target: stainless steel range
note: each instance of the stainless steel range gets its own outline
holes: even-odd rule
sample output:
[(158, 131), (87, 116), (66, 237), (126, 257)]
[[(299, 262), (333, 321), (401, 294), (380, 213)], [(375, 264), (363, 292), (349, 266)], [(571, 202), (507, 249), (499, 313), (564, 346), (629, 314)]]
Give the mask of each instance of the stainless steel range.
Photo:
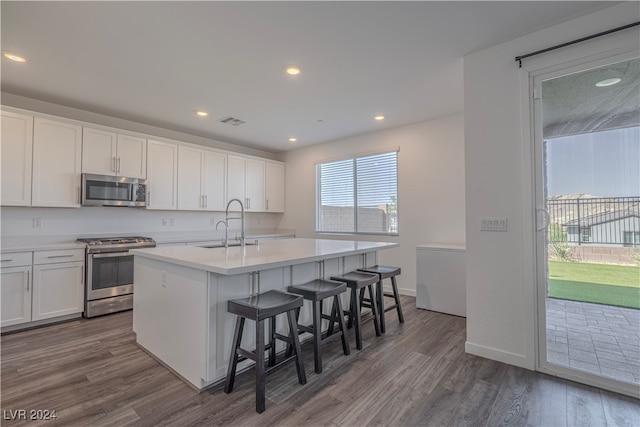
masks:
[(92, 317), (133, 308), (133, 290), (134, 268), (133, 255), (129, 254), (130, 249), (155, 247), (156, 243), (153, 239), (146, 237), (132, 236), (134, 237), (109, 237), (76, 239), (77, 241), (86, 244), (86, 284), (84, 317)]

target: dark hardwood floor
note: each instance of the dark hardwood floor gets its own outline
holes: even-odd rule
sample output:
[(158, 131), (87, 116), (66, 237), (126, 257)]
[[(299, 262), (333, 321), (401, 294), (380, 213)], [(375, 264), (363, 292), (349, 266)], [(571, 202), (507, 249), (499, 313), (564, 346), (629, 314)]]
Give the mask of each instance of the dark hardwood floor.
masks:
[[(466, 319), (417, 309), (414, 298), (402, 297), (406, 323), (401, 326), (392, 312), (388, 312), (387, 333), (377, 338), (370, 323), (365, 325), (363, 351), (356, 351), (351, 330), (352, 355), (344, 357), (338, 339), (325, 347), (323, 373), (318, 375), (313, 372), (313, 357), (310, 342), (303, 345), (308, 382), (299, 386), (293, 364), (267, 377), (267, 409), (262, 415), (255, 412), (253, 370), (238, 376), (233, 394), (224, 394), (222, 384), (198, 394), (134, 344), (131, 312), (74, 321), (1, 336), (1, 395), (2, 425), (126, 426), (188, 425), (376, 426), (526, 426), (640, 426), (639, 400), (463, 353)], [(25, 410), (28, 419), (32, 410), (55, 410), (57, 419), (49, 421), (20, 420), (18, 410)]]

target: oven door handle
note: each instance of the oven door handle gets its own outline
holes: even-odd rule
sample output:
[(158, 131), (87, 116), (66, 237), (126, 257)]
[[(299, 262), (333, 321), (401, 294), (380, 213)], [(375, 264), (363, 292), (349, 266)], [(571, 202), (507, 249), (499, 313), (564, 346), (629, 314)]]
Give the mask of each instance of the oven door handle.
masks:
[(132, 255), (127, 251), (125, 252), (106, 253), (92, 254), (91, 253), (91, 257), (95, 259), (96, 258), (108, 258), (115, 257), (128, 256)]

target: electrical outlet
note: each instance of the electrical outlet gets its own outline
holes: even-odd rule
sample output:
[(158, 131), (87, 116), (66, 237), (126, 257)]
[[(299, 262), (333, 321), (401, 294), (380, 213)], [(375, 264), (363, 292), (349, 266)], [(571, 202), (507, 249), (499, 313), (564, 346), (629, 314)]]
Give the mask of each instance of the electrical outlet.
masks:
[(33, 220), (32, 225), (33, 229), (42, 229), (43, 225), (43, 219), (41, 218), (33, 218)]
[(176, 220), (175, 218), (171, 218), (170, 221), (170, 226), (172, 226), (172, 227), (176, 225)]
[(167, 226), (168, 224), (168, 219), (166, 218), (162, 218), (162, 226)]

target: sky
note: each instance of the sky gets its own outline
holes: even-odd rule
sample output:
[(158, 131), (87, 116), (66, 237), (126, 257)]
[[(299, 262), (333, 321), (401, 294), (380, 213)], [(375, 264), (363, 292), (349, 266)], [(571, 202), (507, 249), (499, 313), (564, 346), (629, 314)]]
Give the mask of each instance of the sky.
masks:
[(624, 129), (612, 130), (582, 135), (578, 135), (556, 138), (547, 140), (547, 191), (549, 196), (567, 195), (581, 193), (604, 197), (621, 197), (640, 196), (640, 127), (633, 127)]

